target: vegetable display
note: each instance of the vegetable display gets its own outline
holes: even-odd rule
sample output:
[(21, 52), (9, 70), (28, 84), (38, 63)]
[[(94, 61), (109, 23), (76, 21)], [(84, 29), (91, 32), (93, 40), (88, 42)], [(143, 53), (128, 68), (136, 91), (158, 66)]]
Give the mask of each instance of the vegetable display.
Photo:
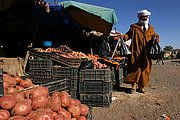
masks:
[[(34, 84), (33, 84), (32, 80), (28, 78), (24, 80), (20, 78), (22, 77), (16, 76), (11, 76), (7, 74), (3, 74), (4, 86), (4, 94), (0, 99), (0, 120), (86, 120), (88, 116), (89, 112), (89, 108), (87, 105), (83, 104), (77, 99), (71, 98), (68, 92), (64, 90), (60, 92), (55, 91), (51, 94), (49, 94), (48, 88), (47, 88), (43, 86), (38, 86)], [(26, 89), (30, 87), (33, 89)], [(32, 86), (36, 86), (37, 87), (32, 87)]]

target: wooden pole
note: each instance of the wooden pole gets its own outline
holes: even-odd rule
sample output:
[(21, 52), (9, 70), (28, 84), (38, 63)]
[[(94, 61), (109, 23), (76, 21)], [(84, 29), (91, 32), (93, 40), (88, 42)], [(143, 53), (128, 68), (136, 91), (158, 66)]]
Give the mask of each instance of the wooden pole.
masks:
[(25, 57), (23, 68), (24, 74), (25, 72), (25, 70), (29, 56), (29, 48), (32, 48), (32, 44), (33, 46), (32, 42), (34, 41), (38, 28), (38, 25), (35, 25), (35, 28), (32, 40), (29, 46), (28, 45), (28, 50)]
[(120, 41), (122, 40), (119, 38), (114, 50), (113, 54), (112, 54), (111, 58), (112, 60), (114, 56), (118, 46)]

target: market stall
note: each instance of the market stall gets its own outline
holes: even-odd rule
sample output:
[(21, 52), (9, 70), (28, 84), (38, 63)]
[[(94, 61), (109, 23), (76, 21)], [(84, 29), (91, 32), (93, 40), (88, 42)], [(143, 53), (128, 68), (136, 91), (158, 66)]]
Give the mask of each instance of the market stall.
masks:
[[(106, 8), (72, 1), (67, 1), (60, 3), (63, 7), (63, 13), (66, 13), (70, 21), (71, 19), (74, 25), (78, 25), (78, 31), (71, 33), (65, 34), (67, 29), (64, 31), (58, 29), (59, 26), (54, 29), (53, 26), (53, 36), (56, 36), (56, 39), (52, 40), (48, 32), (52, 30), (48, 26), (48, 29), (43, 29), (47, 26), (41, 26), (41, 24), (35, 25), (34, 33), (31, 40), (32, 43), (28, 51), (23, 65), (23, 69), (26, 74), (25, 76), (19, 76), (25, 80), (30, 79), (32, 83), (38, 86), (42, 86), (48, 88), (50, 94), (54, 92), (60, 92), (64, 90), (68, 92), (68, 93), (72, 98), (80, 100), (84, 104), (88, 105), (90, 108), (97, 107), (109, 107), (112, 102), (113, 83), (118, 81), (114, 79), (123, 79), (123, 72), (120, 66), (125, 65), (121, 62), (124, 58), (116, 56), (113, 56), (113, 59), (109, 59), (109, 57), (103, 58), (99, 57), (96, 53), (92, 46), (96, 46), (93, 44), (93, 40), (97, 42), (104, 35), (108, 36), (113, 26), (117, 21), (116, 15), (113, 9)], [(87, 53), (81, 51), (80, 47), (76, 47), (76, 45), (85, 45), (83, 44), (79, 44), (80, 41), (91, 43), (90, 45), (91, 51), (86, 51)], [(36, 44), (34, 44), (40, 42), (43, 47)], [(61, 10), (55, 13), (57, 14), (61, 12)], [(10, 77), (14, 77), (16, 75), (10, 75)], [(46, 35), (45, 40), (42, 36)], [(44, 15), (48, 18), (48, 14)], [(97, 20), (97, 24), (93, 23)], [(50, 15), (53, 10), (49, 12)], [(18, 87), (19, 85), (13, 85)], [(87, 115), (84, 116), (87, 118)]]

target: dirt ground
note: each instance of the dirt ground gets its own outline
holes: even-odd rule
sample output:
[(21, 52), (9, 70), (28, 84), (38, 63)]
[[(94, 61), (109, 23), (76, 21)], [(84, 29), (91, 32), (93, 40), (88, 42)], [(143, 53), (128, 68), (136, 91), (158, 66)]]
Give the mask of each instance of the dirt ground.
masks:
[(149, 87), (148, 86), (147, 91), (145, 94), (141, 93), (129, 94), (130, 86), (129, 84), (121, 84), (121, 89), (119, 90), (113, 91), (113, 98), (115, 98), (109, 107), (93, 107), (92, 110), (92, 119), (95, 120), (166, 120), (161, 116), (164, 115), (170, 116), (171, 120), (180, 120), (180, 63), (175, 63), (168, 60), (167, 60), (163, 62), (165, 63), (165, 65), (159, 64), (161, 65), (156, 65), (154, 60), (153, 62), (153, 66), (152, 71), (150, 78)]

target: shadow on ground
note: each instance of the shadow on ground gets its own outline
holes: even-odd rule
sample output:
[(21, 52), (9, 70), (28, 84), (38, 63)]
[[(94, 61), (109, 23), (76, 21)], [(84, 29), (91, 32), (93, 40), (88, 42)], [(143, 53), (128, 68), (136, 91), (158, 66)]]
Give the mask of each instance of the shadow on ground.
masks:
[(131, 88), (123, 87), (114, 87), (113, 90), (119, 92), (124, 92), (128, 94), (131, 94)]

